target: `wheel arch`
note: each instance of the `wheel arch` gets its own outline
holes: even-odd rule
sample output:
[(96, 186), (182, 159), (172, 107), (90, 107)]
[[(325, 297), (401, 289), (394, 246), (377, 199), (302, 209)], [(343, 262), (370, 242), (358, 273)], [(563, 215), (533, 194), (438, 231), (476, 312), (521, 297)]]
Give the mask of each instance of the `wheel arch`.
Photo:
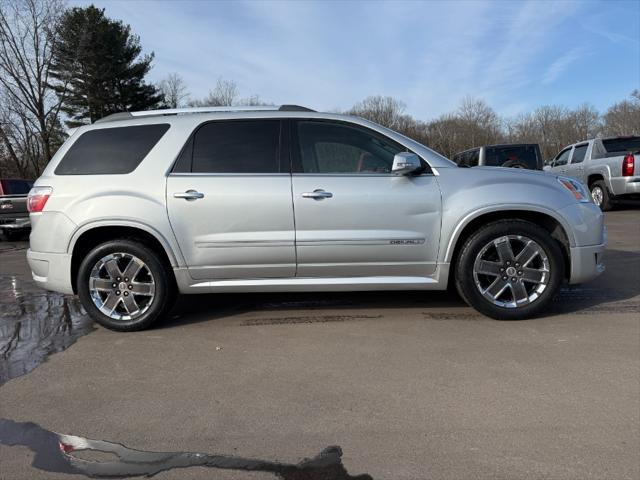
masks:
[(570, 235), (571, 231), (566, 221), (554, 212), (539, 209), (521, 208), (502, 209), (498, 208), (476, 211), (464, 218), (456, 227), (445, 252), (444, 262), (452, 264), (456, 262), (462, 247), (467, 239), (482, 226), (498, 220), (522, 220), (530, 222), (545, 228), (556, 241), (560, 244), (565, 263), (565, 277), (569, 279), (571, 263), (570, 247), (575, 244), (575, 239)]
[(600, 180), (604, 181), (605, 179), (603, 174), (599, 172), (595, 172), (597, 173), (592, 173), (588, 175), (587, 181), (587, 185), (590, 189), (592, 187), (593, 183)]
[(139, 241), (156, 252), (162, 261), (166, 265), (171, 276), (173, 276), (173, 267), (178, 266), (179, 262), (168, 242), (154, 229), (146, 225), (133, 222), (100, 222), (82, 226), (74, 235), (69, 244), (68, 251), (71, 255), (71, 283), (75, 294), (76, 292), (76, 280), (82, 260), (91, 249), (101, 243), (111, 240), (124, 238)]

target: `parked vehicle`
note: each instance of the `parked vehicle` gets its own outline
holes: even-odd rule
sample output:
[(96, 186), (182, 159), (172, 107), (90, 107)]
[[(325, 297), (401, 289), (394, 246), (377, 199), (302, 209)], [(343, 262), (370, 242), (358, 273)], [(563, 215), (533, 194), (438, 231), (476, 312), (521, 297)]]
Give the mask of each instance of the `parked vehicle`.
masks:
[(32, 181), (21, 179), (0, 179), (0, 233), (10, 240), (14, 239), (26, 234), (30, 228), (29, 214), (27, 208), (27, 195), (33, 184)]
[(587, 185), (591, 193), (594, 203), (604, 211), (609, 211), (617, 200), (628, 198), (640, 198), (640, 173), (635, 165), (640, 161), (640, 136), (601, 138), (576, 143), (565, 148), (555, 157), (547, 162), (545, 169), (575, 178)]
[(538, 144), (505, 144), (501, 145), (492, 145), (477, 147), (458, 153), (453, 156), (453, 161), (460, 166), (474, 167), (475, 166), (487, 166), (506, 167), (538, 170), (542, 170), (543, 166), (543, 160)]
[(285, 106), (274, 107), (183, 109), (117, 114), (78, 129), (61, 147), (31, 191), (29, 201), (33, 227), (28, 259), (35, 281), (47, 289), (78, 295), (88, 313), (105, 327), (122, 331), (146, 328), (170, 308), (177, 293), (284, 291), (402, 290), (446, 290), (450, 279), (465, 300), (481, 312), (498, 320), (533, 317), (545, 308), (565, 280), (573, 284), (588, 281), (603, 271), (602, 255), (606, 240), (602, 214), (579, 181), (535, 171), (484, 167), (462, 168), (428, 148), (386, 128), (360, 118)]

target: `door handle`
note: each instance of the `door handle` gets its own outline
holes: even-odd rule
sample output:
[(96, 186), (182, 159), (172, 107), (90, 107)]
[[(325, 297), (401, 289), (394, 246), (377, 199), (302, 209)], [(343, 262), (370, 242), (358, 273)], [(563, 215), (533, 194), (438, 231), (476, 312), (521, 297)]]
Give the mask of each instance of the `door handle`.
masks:
[(198, 199), (204, 198), (204, 194), (200, 192), (198, 192), (194, 190), (187, 190), (186, 192), (182, 192), (174, 193), (174, 198), (181, 198), (186, 200), (191, 201)]
[(302, 197), (305, 198), (311, 198), (317, 200), (321, 200), (327, 198), (332, 198), (333, 194), (329, 192), (327, 192), (321, 189), (317, 189), (312, 192), (308, 192), (302, 193)]

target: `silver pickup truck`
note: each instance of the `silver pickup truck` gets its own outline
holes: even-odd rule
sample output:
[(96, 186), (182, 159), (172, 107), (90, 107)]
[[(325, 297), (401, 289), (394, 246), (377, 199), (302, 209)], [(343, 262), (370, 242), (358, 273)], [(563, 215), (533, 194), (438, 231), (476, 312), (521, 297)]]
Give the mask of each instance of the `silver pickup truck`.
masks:
[(556, 173), (573, 177), (581, 181), (589, 187), (594, 203), (604, 211), (610, 210), (616, 200), (624, 198), (640, 198), (640, 172), (635, 166), (640, 160), (640, 136), (600, 138), (576, 143), (565, 148), (554, 158), (546, 162), (544, 169)]

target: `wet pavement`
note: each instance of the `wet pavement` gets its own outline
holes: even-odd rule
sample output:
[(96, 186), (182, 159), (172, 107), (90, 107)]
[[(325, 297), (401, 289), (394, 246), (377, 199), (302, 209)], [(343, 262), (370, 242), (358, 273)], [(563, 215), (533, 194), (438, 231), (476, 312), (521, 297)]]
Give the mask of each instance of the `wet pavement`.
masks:
[(25, 242), (0, 242), (0, 386), (0, 454), (0, 478), (67, 478), (69, 473), (99, 478), (156, 475), (160, 478), (412, 479), (427, 478), (639, 478), (640, 470), (640, 211), (628, 210), (607, 214), (610, 243), (606, 254), (607, 272), (590, 284), (563, 289), (546, 316), (521, 322), (496, 322), (479, 315), (450, 293), (405, 292), (223, 295), (182, 298), (169, 318), (152, 331), (121, 335), (93, 326), (75, 298), (40, 290), (32, 283), (25, 263)]
[(49, 355), (65, 350), (79, 338), (93, 330), (92, 322), (83, 310), (76, 298), (65, 296), (57, 293), (44, 291), (36, 287), (33, 282), (10, 275), (0, 275), (0, 385), (12, 378), (27, 374), (47, 359)]

